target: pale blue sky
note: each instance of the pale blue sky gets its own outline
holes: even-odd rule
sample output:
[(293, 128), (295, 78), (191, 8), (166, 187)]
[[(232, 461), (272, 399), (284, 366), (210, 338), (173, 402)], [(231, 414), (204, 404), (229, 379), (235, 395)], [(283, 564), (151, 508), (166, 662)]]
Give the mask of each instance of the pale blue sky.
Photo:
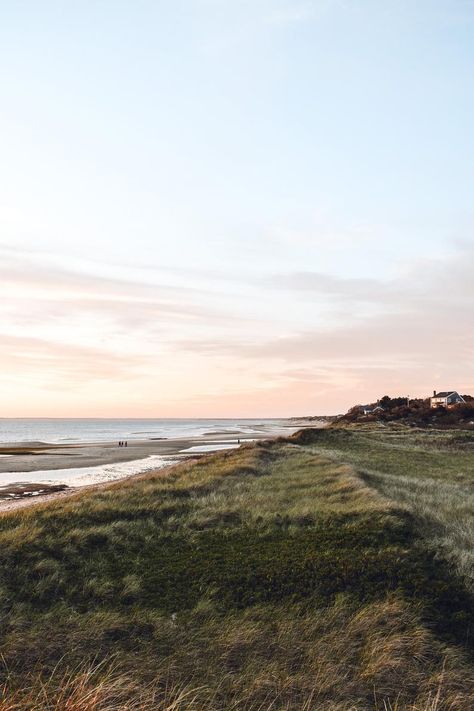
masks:
[[(368, 399), (386, 382), (396, 388), (430, 388), (434, 379), (450, 377), (449, 358), (426, 365), (427, 354), (408, 350), (391, 362), (371, 348), (337, 372), (333, 354), (294, 357), (293, 380), (302, 391), (290, 405), (277, 407), (286, 394), (287, 366), (283, 352), (266, 384), (245, 377), (250, 370), (265, 378), (270, 344), (336, 333), (360, 322), (360, 338), (373, 319), (413, 312), (424, 327), (440, 306), (421, 304), (425, 293), (432, 294), (441, 268), (444, 283), (458, 266), (472, 265), (474, 158), (473, 120), (474, 112), (474, 3), (466, 0), (160, 0), (31, 1), (0, 2), (0, 53), (1, 81), (0, 242), (4, 249), (3, 268), (29, 274), (43, 268), (44, 310), (36, 316), (37, 338), (46, 338), (54, 355), (64, 346), (90, 349), (104, 329), (114, 354), (128, 352), (123, 325), (117, 324), (114, 309), (103, 318), (76, 310), (72, 332), (59, 317), (51, 320), (49, 308), (64, 296), (44, 293), (56, 285), (59, 272), (98, 279), (88, 297), (108, 290), (104, 277), (123, 281), (123, 290), (148, 287), (179, 311), (187, 301), (203, 309), (220, 307), (223, 321), (210, 316), (197, 329), (180, 315), (162, 330), (162, 342), (151, 337), (155, 315), (136, 336), (134, 356), (155, 356), (168, 343), (168, 358), (181, 358), (190, 343), (193, 354), (175, 377), (187, 382), (205, 352), (210, 375), (222, 370), (219, 389), (209, 382), (196, 390), (197, 401), (273, 387), (272, 397), (238, 414), (291, 414), (293, 408), (341, 408), (359, 398)], [(5, 338), (24, 336), (28, 305), (9, 292), (11, 310), (3, 316)], [(472, 292), (468, 286), (445, 319), (450, 323), (472, 307)], [(471, 371), (460, 366), (456, 382), (439, 383), (444, 387), (474, 386)], [(140, 369), (142, 384), (168, 367), (166, 359)], [(463, 338), (468, 321), (461, 317), (454, 339)], [(376, 368), (388, 368), (391, 374), (374, 382)], [(227, 363), (225, 351), (239, 352), (239, 362)], [(177, 403), (164, 410), (187, 414)], [(410, 289), (417, 292), (408, 305), (403, 300)], [(426, 381), (420, 382), (417, 368), (425, 367)], [(436, 344), (435, 325), (426, 339)], [(215, 414), (228, 412), (219, 400)], [(313, 382), (305, 401), (304, 383)], [(130, 402), (123, 393), (124, 415)], [(111, 404), (104, 393), (104, 413)], [(240, 366), (243, 381), (234, 380)]]

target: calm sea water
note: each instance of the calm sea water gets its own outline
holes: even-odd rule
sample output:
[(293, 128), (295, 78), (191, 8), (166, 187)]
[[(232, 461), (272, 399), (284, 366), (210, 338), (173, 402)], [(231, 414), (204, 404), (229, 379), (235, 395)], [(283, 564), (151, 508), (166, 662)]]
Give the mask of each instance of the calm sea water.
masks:
[(131, 440), (136, 439), (140, 440), (158, 438), (175, 438), (202, 435), (208, 433), (226, 432), (252, 434), (269, 429), (282, 429), (290, 424), (285, 420), (253, 419), (26, 419), (0, 419), (0, 443), (36, 441), (50, 443), (64, 443), (113, 441), (123, 439)]

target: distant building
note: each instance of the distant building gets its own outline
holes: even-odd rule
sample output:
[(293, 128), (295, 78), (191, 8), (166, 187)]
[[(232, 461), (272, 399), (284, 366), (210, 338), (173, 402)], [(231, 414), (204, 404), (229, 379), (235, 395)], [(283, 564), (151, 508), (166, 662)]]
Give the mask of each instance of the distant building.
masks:
[(450, 391), (438, 392), (434, 391), (433, 395), (430, 399), (430, 404), (431, 408), (435, 408), (441, 406), (447, 408), (458, 404), (465, 403), (464, 399), (458, 392), (454, 391)]
[(364, 405), (366, 406), (359, 406), (362, 411), (364, 415), (366, 415), (374, 413), (378, 411), (383, 411), (383, 408), (379, 405), (374, 406), (368, 405)]

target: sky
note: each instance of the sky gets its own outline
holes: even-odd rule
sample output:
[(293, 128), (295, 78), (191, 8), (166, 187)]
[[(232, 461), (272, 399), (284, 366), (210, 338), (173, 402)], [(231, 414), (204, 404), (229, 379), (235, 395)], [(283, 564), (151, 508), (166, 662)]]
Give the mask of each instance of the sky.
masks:
[(426, 398), (434, 389), (474, 393), (474, 202), (474, 1), (468, 0), (84, 0), (19, 0), (0, 4), (0, 417), (278, 417), (337, 413), (387, 394)]

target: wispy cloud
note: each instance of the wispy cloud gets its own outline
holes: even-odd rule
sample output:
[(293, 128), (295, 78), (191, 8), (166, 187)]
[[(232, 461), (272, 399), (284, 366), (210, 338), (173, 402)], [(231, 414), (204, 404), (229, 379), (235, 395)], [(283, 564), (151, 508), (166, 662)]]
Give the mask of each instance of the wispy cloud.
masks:
[(267, 278), (264, 282), (269, 286), (308, 296), (320, 297), (321, 295), (343, 300), (351, 300), (372, 301), (380, 299), (394, 298), (397, 291), (397, 284), (382, 281), (374, 278), (350, 278), (317, 272), (304, 271), (306, 272), (281, 273)]
[(10, 377), (15, 373), (21, 373), (23, 377), (33, 376), (41, 383), (54, 387), (56, 382), (61, 381), (63, 388), (65, 379), (69, 388), (81, 388), (84, 381), (101, 381), (119, 378), (123, 380), (133, 378), (137, 371), (150, 364), (150, 359), (145, 356), (113, 353), (110, 349), (66, 344), (24, 336), (13, 336), (7, 333), (0, 333), (2, 374)]
[(94, 274), (60, 267), (9, 252), (0, 250), (0, 293), (4, 296), (0, 309), (24, 325), (32, 325), (58, 319), (63, 315), (71, 321), (82, 314), (87, 317), (100, 316), (129, 327), (147, 323), (151, 324), (172, 319), (221, 323), (228, 315), (225, 309), (215, 304), (215, 293), (187, 286), (176, 286)]
[(85, 391), (110, 405), (117, 396), (143, 414), (154, 400), (166, 404), (165, 414), (196, 414), (292, 414), (308, 410), (307, 402), (314, 401), (314, 410), (331, 412), (378, 395), (384, 390), (422, 395), (435, 387), (473, 388), (474, 333), (472, 329), (474, 244), (470, 242), (458, 245), (449, 258), (442, 260), (426, 259), (395, 278), (355, 278), (314, 271), (283, 272), (257, 279), (235, 273), (231, 275), (235, 298), (223, 289), (222, 275), (198, 275), (195, 286), (189, 286), (193, 274), (183, 274), (185, 286), (161, 284), (156, 273), (152, 284), (143, 279), (83, 272), (50, 264), (47, 259), (4, 252), (0, 264), (0, 359), (3, 400), (12, 407), (19, 389), (31, 388), (35, 401), (55, 393), (54, 410), (72, 396), (85, 407)]
[(362, 316), (352, 325), (341, 317), (341, 322), (333, 321), (324, 327), (287, 333), (270, 340), (225, 342), (211, 341), (182, 343), (182, 347), (216, 356), (219, 352), (228, 356), (233, 353), (252, 362), (278, 362), (285, 369), (299, 364), (302, 381), (308, 380), (308, 373), (323, 365), (346, 377), (351, 373), (355, 382), (364, 382), (366, 391), (372, 390), (376, 373), (392, 374), (386, 381), (415, 388), (419, 394), (443, 382), (446, 387), (474, 387), (471, 363), (474, 357), (474, 333), (472, 326), (474, 307), (474, 247), (472, 243), (459, 248), (451, 258), (443, 261), (425, 260), (403, 276), (388, 283), (375, 279), (349, 279), (315, 273), (280, 274), (266, 281), (268, 287), (286, 290), (289, 296), (296, 293), (310, 299), (330, 299), (340, 303), (342, 315), (346, 304), (357, 305), (371, 300), (378, 307), (375, 313)]

